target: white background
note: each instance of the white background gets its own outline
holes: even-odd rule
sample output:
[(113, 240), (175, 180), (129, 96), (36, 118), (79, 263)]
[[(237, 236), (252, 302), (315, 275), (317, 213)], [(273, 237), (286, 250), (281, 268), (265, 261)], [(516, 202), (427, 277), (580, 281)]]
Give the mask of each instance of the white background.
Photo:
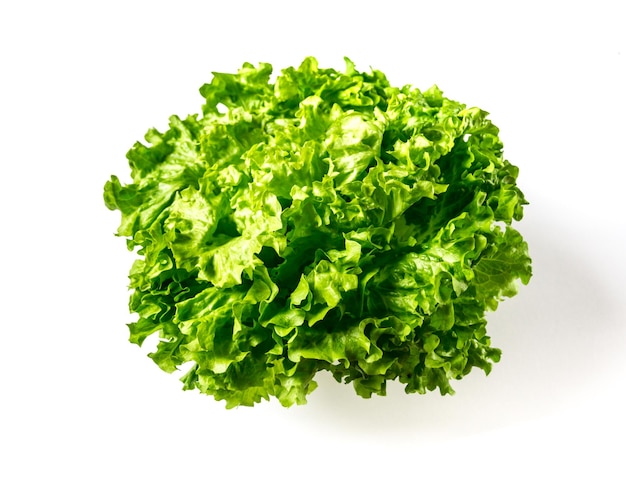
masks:
[[(626, 43), (620, 1), (506, 2), (386, 1), (246, 2), (130, 2), (3, 2), (0, 8), (0, 224), (1, 282), (0, 478), (371, 477), (572, 477), (623, 477), (626, 378), (625, 221)], [(479, 370), (456, 384), (454, 397), (406, 395), (398, 385), (390, 385), (387, 397), (364, 400), (323, 374), (307, 405), (284, 410), (276, 401), (228, 411), (212, 398), (181, 390), (179, 380), (160, 371), (139, 347), (127, 343), (127, 273), (133, 257), (114, 235), (120, 215), (103, 207), (102, 188), (111, 173), (127, 179), (126, 150), (151, 127), (164, 127), (170, 114), (198, 113), (202, 100), (197, 90), (215, 71), (234, 72), (244, 62), (271, 62), (276, 70), (299, 63), (307, 55), (316, 55), (322, 67), (342, 68), (345, 54), (362, 70), (381, 69), (395, 86), (410, 83), (424, 90), (436, 82), (446, 96), (487, 110), (500, 129), (507, 159), (521, 168), (519, 183), (531, 203), (519, 228), (529, 242), (535, 270), (532, 283), (490, 315), (489, 334), (504, 356), (488, 378)]]

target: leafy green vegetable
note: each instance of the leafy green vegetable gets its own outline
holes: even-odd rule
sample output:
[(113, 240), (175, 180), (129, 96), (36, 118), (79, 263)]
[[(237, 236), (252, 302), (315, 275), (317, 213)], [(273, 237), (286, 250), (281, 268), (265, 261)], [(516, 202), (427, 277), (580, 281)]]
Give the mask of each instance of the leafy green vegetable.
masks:
[(297, 68), (287, 68), (272, 82), (272, 66), (244, 64), (237, 74), (215, 73), (211, 82), (199, 89), (205, 100), (201, 116), (173, 117), (165, 134), (152, 129), (128, 153), (132, 183), (123, 186), (115, 175), (106, 183), (104, 197), (107, 207), (123, 214), (117, 235), (127, 237), (128, 248), (140, 254), (130, 272), (130, 309), (139, 316), (130, 326), (130, 341), (139, 345), (156, 332), (161, 338), (151, 357), (167, 373), (185, 367), (184, 386), (226, 400), (226, 406), (250, 405), (274, 395), (285, 406), (304, 403), (316, 384), (313, 377), (320, 370), (329, 370), (337, 380), (352, 383), (359, 396), (385, 395), (387, 380), (399, 380), (409, 393), (439, 389), (442, 395), (453, 393), (450, 380), (461, 378), (477, 366), (487, 373), (500, 357), (486, 333), (485, 311), (495, 310), (500, 300), (514, 295), (519, 280), (526, 285), (532, 275), (526, 242), (510, 224), (521, 219), (526, 201), (515, 183), (519, 170), (504, 159), (497, 129), (487, 118), (487, 113), (445, 98), (436, 86), (422, 92), (412, 87), (393, 88), (381, 72), (360, 73), (348, 59), (345, 73), (320, 68), (311, 56)]

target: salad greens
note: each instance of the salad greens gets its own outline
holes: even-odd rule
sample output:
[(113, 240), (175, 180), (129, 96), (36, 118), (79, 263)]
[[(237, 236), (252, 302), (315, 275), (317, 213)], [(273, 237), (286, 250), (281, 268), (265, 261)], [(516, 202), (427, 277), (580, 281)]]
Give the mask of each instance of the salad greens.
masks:
[(387, 380), (400, 380), (408, 393), (440, 390), (441, 394), (454, 393), (449, 381), (462, 378), (476, 366), (488, 373), (501, 354), (487, 337), (485, 311), (495, 310), (500, 300), (515, 295), (519, 281), (526, 284), (532, 275), (526, 242), (511, 224), (521, 219), (526, 201), (516, 182), (519, 170), (504, 159), (497, 129), (482, 110), (447, 99), (435, 85), (424, 92), (410, 86), (392, 87), (381, 71), (359, 72), (348, 58), (345, 73), (323, 68), (310, 56), (297, 68), (286, 68), (272, 81), (272, 66), (244, 64), (237, 74), (218, 73), (199, 90), (205, 100), (201, 115), (171, 116), (168, 131), (150, 130), (128, 153), (132, 182), (124, 186), (115, 175), (105, 184), (105, 206), (123, 214), (118, 233), (139, 256), (130, 270), (130, 310), (139, 316), (130, 326), (130, 342), (141, 345), (147, 337), (158, 332), (161, 341), (149, 356), (166, 372), (184, 369), (184, 389), (196, 389), (226, 402), (226, 406), (251, 405), (274, 395), (284, 406), (305, 403), (318, 371), (328, 370), (339, 382), (351, 383), (362, 398), (385, 394)]

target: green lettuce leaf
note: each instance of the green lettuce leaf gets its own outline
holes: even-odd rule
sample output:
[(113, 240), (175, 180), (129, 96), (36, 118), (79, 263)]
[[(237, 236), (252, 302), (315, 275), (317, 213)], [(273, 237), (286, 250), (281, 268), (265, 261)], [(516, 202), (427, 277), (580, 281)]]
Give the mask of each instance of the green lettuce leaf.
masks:
[(184, 389), (195, 389), (225, 401), (228, 408), (276, 398), (285, 406), (303, 403), (316, 386), (314, 378), (319, 370), (327, 370), (340, 382), (351, 383), (362, 398), (385, 394), (388, 380), (401, 381), (408, 393), (438, 390), (443, 394), (453, 394), (452, 383), (478, 368), (488, 373), (502, 353), (490, 345), (485, 314), (529, 281), (532, 273), (527, 245), (512, 223), (522, 219), (525, 197), (516, 184), (518, 169), (504, 158), (499, 133), (484, 111), (446, 98), (436, 85), (423, 92), (411, 86), (392, 87), (381, 71), (359, 72), (347, 58), (345, 72), (321, 68), (311, 56), (298, 67), (286, 68), (272, 80), (272, 66), (244, 64), (237, 74), (216, 73), (199, 91), (205, 99), (201, 115), (171, 118), (168, 130), (162, 133), (152, 128), (127, 154), (132, 181), (124, 186), (115, 175), (104, 186), (105, 205), (122, 213), (118, 233), (138, 256), (130, 271), (130, 309), (137, 317), (129, 326), (131, 342), (140, 345), (152, 334), (160, 335), (156, 350), (148, 355), (166, 372), (183, 370)]

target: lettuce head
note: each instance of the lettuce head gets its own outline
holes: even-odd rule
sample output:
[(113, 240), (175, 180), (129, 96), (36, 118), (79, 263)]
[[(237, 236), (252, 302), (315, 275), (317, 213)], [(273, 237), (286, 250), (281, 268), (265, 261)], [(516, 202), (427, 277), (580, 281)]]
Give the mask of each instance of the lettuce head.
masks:
[(150, 334), (161, 338), (150, 356), (164, 372), (181, 371), (184, 389), (196, 389), (226, 402), (226, 406), (251, 405), (274, 396), (284, 406), (305, 403), (318, 371), (327, 370), (338, 382), (351, 383), (359, 396), (385, 395), (388, 380), (398, 380), (408, 393), (439, 390), (441, 394), (453, 394), (451, 383), (478, 367), (488, 373), (501, 356), (487, 335), (485, 312), (495, 310), (500, 300), (515, 295), (519, 283), (527, 283), (532, 275), (527, 245), (511, 223), (521, 219), (526, 201), (516, 182), (519, 170), (503, 158), (503, 146), (486, 112), (446, 98), (435, 85), (424, 92), (410, 86), (392, 87), (381, 71), (359, 72), (348, 58), (344, 72), (323, 68), (310, 56), (297, 68), (286, 68), (273, 80), (271, 64), (244, 64), (237, 74), (218, 73), (199, 90), (204, 100), (201, 114), (185, 117), (172, 116), (165, 133), (152, 129), (127, 153), (132, 181), (123, 185), (115, 175), (104, 185), (105, 206), (122, 213), (118, 233), (138, 256), (130, 271), (130, 308), (137, 320), (129, 325), (130, 341), (140, 346)]

